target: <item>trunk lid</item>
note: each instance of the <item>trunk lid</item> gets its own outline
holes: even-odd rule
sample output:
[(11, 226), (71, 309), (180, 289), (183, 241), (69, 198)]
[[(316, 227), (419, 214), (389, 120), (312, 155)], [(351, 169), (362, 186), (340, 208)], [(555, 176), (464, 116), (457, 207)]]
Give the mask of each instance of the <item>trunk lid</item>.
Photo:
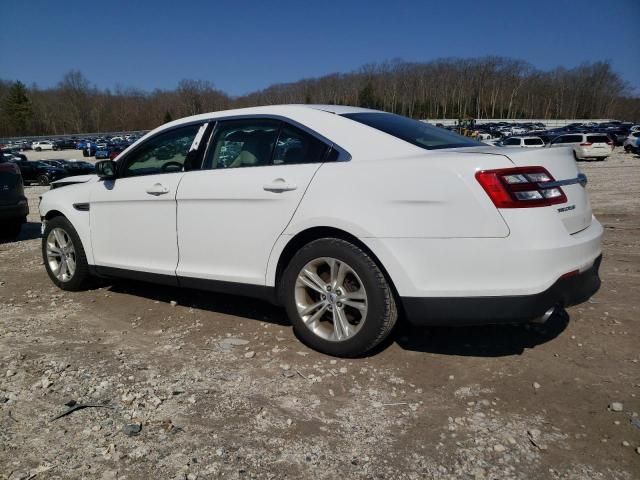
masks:
[(496, 155), (502, 155), (508, 158), (517, 167), (542, 166), (554, 177), (555, 181), (569, 183), (560, 185), (567, 198), (567, 203), (559, 204), (547, 208), (555, 208), (560, 219), (569, 233), (573, 234), (585, 229), (590, 226), (592, 219), (592, 210), (586, 190), (586, 176), (582, 184), (578, 180), (580, 172), (573, 156), (572, 149), (568, 148), (513, 149), (507, 150), (489, 146), (461, 149), (457, 151), (478, 152)]
[(560, 186), (567, 197), (567, 202), (564, 204), (554, 205), (568, 233), (573, 234), (585, 229), (590, 226), (592, 219), (592, 211), (586, 189), (586, 177), (580, 178), (581, 174), (572, 153), (571, 149), (559, 148), (546, 148), (538, 150), (528, 150), (509, 153), (509, 158), (518, 166), (541, 165), (559, 182), (572, 181), (574, 182)]

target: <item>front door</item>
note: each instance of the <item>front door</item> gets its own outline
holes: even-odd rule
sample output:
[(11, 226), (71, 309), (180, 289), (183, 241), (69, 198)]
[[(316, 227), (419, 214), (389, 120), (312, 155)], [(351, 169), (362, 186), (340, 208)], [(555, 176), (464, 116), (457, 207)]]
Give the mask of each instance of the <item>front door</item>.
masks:
[(95, 264), (100, 267), (106, 267), (165, 275), (175, 278), (178, 255), (176, 232), (176, 193), (180, 182), (192, 162), (197, 162), (200, 139), (206, 128), (206, 124), (193, 124), (166, 131), (150, 138), (118, 160), (117, 179), (96, 182), (91, 193), (90, 204), (91, 238)]

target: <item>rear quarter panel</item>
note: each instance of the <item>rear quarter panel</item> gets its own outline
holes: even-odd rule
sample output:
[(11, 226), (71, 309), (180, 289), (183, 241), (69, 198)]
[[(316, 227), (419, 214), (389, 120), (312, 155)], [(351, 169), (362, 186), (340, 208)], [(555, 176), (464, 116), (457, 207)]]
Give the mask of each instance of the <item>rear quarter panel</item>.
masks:
[(509, 167), (512, 163), (503, 155), (464, 153), (459, 152), (428, 152), (419, 155), (362, 161), (326, 163), (318, 171), (284, 234), (292, 235), (315, 226), (326, 226), (343, 229), (360, 238), (436, 238), (505, 237), (509, 235), (509, 229), (498, 211), (473, 176), (477, 170)]

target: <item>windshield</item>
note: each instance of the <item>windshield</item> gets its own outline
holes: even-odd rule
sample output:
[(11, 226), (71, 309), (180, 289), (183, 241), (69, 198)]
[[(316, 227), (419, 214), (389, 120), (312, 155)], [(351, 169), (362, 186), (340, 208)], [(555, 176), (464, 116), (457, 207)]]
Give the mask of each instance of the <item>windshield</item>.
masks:
[(358, 113), (344, 114), (343, 116), (376, 129), (420, 147), (428, 150), (459, 147), (472, 147), (484, 145), (476, 141), (452, 132), (430, 125), (426, 123), (395, 114), (380, 112), (368, 112), (366, 113)]

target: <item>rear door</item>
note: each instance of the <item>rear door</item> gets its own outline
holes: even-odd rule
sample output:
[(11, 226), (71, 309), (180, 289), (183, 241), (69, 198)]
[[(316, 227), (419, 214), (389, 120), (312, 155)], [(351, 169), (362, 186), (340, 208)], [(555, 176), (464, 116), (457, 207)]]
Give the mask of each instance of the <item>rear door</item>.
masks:
[(178, 244), (180, 256), (177, 272), (181, 284), (197, 286), (194, 282), (205, 280), (260, 285), (265, 285), (266, 270), (271, 249), (288, 224), (301, 200), (310, 181), (329, 153), (330, 146), (310, 133), (277, 120), (265, 119), (243, 119), (218, 122), (207, 152), (206, 169), (185, 174), (179, 188), (177, 197), (178, 219)]

